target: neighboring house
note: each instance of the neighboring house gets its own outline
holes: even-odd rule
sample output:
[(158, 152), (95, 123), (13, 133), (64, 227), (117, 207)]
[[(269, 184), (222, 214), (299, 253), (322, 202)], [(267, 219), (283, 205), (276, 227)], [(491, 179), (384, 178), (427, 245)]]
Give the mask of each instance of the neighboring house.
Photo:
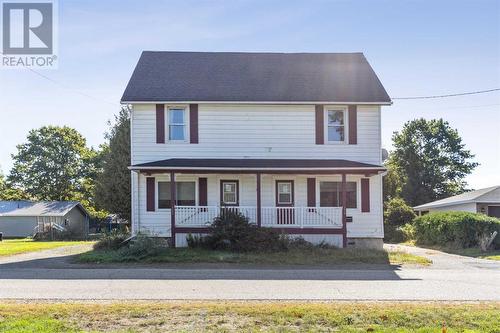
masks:
[(25, 237), (34, 235), (37, 230), (41, 231), (50, 228), (51, 224), (56, 224), (62, 227), (61, 230), (65, 230), (72, 233), (76, 237), (84, 237), (88, 234), (89, 216), (85, 209), (78, 202), (68, 201), (51, 201), (43, 202), (21, 201), (0, 201), (0, 231), (4, 237)]
[(486, 215), (500, 218), (500, 185), (473, 191), (428, 203), (414, 207), (414, 210), (421, 214), (429, 212), (442, 211), (463, 211), (486, 214)]
[(382, 179), (384, 171), (381, 155), (381, 105), (391, 105), (391, 99), (362, 53), (214, 53), (192, 52), (143, 52), (123, 95), (122, 104), (131, 104), (132, 232), (144, 232), (161, 237), (171, 237), (175, 246), (185, 246), (188, 233), (204, 234), (207, 226), (224, 206), (244, 213), (255, 225), (276, 228), (287, 234), (297, 235), (316, 243), (323, 241), (342, 247), (349, 245), (381, 247), (383, 238)]

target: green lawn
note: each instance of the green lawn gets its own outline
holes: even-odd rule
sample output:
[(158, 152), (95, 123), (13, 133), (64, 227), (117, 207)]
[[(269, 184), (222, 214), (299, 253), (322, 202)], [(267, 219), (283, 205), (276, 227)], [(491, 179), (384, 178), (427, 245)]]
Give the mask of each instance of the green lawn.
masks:
[(232, 301), (207, 302), (189, 301), (183, 302), (177, 301), (160, 303), (148, 302), (82, 303), (21, 303), (11, 302), (0, 304), (0, 332), (11, 333), (30, 332), (34, 333), (71, 332), (422, 332), (443, 332), (442, 327), (446, 325), (448, 333), (457, 332), (500, 332), (500, 303), (475, 303), (471, 304), (445, 303), (433, 303), (339, 302), (266, 302), (248, 301), (244, 302)]
[(23, 253), (32, 252), (60, 247), (62, 246), (83, 244), (90, 242), (78, 241), (34, 241), (31, 239), (7, 239), (0, 242), (0, 257), (5, 256)]
[(485, 252), (483, 252), (479, 249), (475, 248), (470, 248), (466, 249), (457, 249), (447, 250), (446, 252), (467, 256), (478, 258), (488, 259), (492, 260), (496, 260), (500, 261), (500, 250), (493, 250)]
[(416, 246), (433, 249), (448, 253), (455, 254), (477, 258), (487, 259), (492, 260), (496, 260), (500, 261), (500, 250), (491, 250), (484, 252), (477, 248), (469, 248), (463, 249), (451, 247), (436, 246), (428, 245), (418, 245), (413, 241), (408, 241), (401, 244), (411, 246)]
[(412, 264), (429, 265), (431, 261), (423, 257), (413, 255), (403, 252), (391, 252), (370, 250), (317, 248), (309, 249), (295, 249), (285, 252), (263, 253), (237, 253), (225, 251), (217, 251), (201, 249), (181, 248), (174, 249), (166, 249), (154, 256), (130, 256), (124, 255), (120, 250), (110, 251), (91, 251), (84, 253), (79, 256), (79, 261), (90, 263), (105, 263), (128, 262), (155, 263), (226, 263), (249, 264), (280, 265), (317, 265), (340, 264), (356, 264), (360, 263), (371, 264)]

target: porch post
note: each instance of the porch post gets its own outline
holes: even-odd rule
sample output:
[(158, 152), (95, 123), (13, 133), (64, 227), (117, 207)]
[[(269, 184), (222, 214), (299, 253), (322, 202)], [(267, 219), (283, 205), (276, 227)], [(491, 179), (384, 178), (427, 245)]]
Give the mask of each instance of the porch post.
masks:
[(171, 206), (171, 244), (174, 248), (176, 244), (176, 240), (175, 213), (176, 192), (175, 173), (176, 172), (170, 172), (170, 184), (171, 190), (170, 188)]
[(347, 245), (347, 233), (346, 212), (346, 202), (347, 198), (346, 191), (346, 174), (342, 172), (342, 183), (341, 187), (342, 203), (342, 225), (343, 245), (344, 249)]
[(256, 173), (256, 183), (257, 207), (257, 215), (256, 213), (257, 225), (259, 227), (261, 227), (261, 173)]

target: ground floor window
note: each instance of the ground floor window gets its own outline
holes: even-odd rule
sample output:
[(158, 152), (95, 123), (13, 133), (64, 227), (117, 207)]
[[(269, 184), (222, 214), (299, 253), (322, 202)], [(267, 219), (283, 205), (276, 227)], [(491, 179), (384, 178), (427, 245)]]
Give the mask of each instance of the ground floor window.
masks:
[[(176, 200), (175, 204), (179, 206), (192, 206), (196, 205), (196, 192), (195, 194), (196, 182), (176, 182)], [(171, 183), (166, 181), (165, 182), (161, 181), (163, 182), (158, 182), (158, 208), (160, 209), (171, 208)]]
[(224, 205), (238, 205), (238, 191), (239, 193), (238, 185), (238, 181), (236, 180), (221, 180), (221, 203)]
[(292, 181), (277, 181), (276, 183), (277, 189), (276, 187), (277, 193), (277, 204), (280, 205), (289, 205), (293, 204), (293, 185)]
[[(322, 181), (320, 184), (320, 207), (342, 207), (342, 182), (326, 181)], [(346, 182), (346, 195), (347, 199), (346, 208), (357, 208), (357, 189), (356, 182)]]

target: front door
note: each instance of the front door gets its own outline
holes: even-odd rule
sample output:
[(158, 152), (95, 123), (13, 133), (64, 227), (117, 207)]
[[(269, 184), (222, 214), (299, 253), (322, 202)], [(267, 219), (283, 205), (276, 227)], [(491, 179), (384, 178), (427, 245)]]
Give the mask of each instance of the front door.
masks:
[(276, 180), (276, 196), (277, 218), (277, 224), (290, 225), (295, 224), (295, 216), (293, 207), (294, 205), (294, 182), (291, 180)]

